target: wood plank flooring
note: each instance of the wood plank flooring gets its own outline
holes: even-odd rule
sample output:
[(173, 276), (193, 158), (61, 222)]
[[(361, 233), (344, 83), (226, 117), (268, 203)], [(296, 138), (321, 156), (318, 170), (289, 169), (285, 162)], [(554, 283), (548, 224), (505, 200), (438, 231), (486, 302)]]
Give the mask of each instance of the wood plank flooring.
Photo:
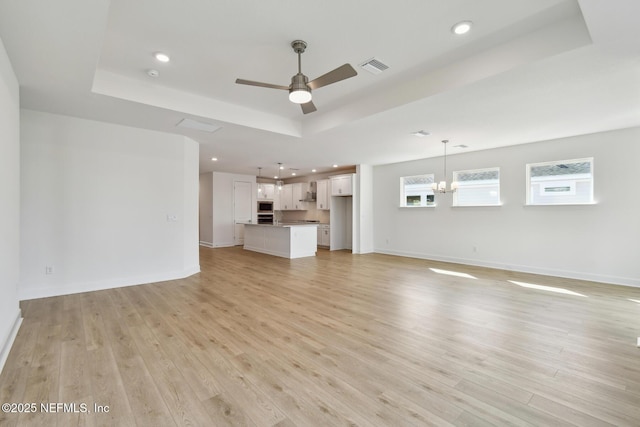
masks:
[[(289, 260), (232, 248), (201, 249), (201, 274), (181, 280), (22, 302), (24, 321), (0, 378), (0, 403), (37, 403), (37, 413), (0, 413), (1, 426), (163, 426), (182, 425), (205, 426), (503, 426), (640, 426), (640, 350), (635, 345), (640, 332), (640, 302), (640, 289), (373, 254), (363, 255), (321, 250), (316, 258)], [(41, 412), (40, 403), (87, 404), (87, 411)], [(518, 286), (509, 280), (575, 292), (571, 295)], [(434, 272), (431, 268), (470, 275), (462, 277)], [(94, 412), (97, 404), (109, 411)]]

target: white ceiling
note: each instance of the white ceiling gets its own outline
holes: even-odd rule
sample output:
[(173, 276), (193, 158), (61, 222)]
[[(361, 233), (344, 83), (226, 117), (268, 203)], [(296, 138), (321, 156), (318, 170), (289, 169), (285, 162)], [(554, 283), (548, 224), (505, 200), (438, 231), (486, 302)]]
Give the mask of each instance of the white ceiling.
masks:
[[(441, 139), (449, 139), (451, 155), (463, 149), (452, 147), (463, 143), (471, 151), (640, 125), (640, 39), (634, 19), (640, 15), (640, 2), (633, 0), (423, 0), (316, 1), (300, 0), (56, 0), (1, 0), (0, 5), (0, 34), (21, 85), (21, 107), (186, 135), (201, 143), (200, 169), (255, 174), (260, 165), (267, 174), (280, 162), (304, 175), (314, 168), (324, 172), (334, 164), (382, 164), (442, 155)], [(313, 92), (317, 112), (303, 116), (298, 106), (289, 102), (284, 91), (234, 84), (237, 78), (287, 85), (297, 70), (297, 59), (289, 44), (294, 39), (304, 39), (309, 45), (302, 57), (302, 70), (311, 80), (347, 62), (355, 66), (359, 75)], [(174, 127), (183, 117), (223, 126), (213, 134)], [(375, 56), (391, 68), (375, 76), (357, 66)], [(457, 36), (450, 31), (452, 24), (467, 19), (475, 23), (469, 35)], [(173, 58), (169, 64), (159, 64), (152, 55), (161, 50)], [(433, 134), (419, 139), (409, 133), (423, 129)], [(159, 78), (148, 77), (147, 69), (159, 70)]]

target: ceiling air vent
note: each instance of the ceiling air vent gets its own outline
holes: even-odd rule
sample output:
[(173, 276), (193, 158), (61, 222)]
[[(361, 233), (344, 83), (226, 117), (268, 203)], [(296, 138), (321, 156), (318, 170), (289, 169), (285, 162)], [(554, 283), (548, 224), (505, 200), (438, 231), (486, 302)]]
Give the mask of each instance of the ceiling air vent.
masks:
[(389, 66), (385, 64), (378, 59), (372, 58), (359, 65), (363, 68), (363, 69), (373, 74), (379, 74), (389, 68)]
[(191, 129), (205, 132), (212, 133), (220, 129), (222, 127), (215, 124), (202, 122), (187, 118), (182, 119), (175, 127)]

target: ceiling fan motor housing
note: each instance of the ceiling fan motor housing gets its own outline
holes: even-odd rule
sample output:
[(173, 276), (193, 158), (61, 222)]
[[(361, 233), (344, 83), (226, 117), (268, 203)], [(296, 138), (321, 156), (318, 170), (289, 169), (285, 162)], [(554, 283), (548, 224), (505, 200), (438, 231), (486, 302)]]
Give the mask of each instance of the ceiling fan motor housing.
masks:
[(292, 82), (289, 91), (289, 98), (291, 102), (299, 104), (306, 104), (310, 102), (312, 97), (311, 94), (311, 89), (307, 86), (308, 81), (307, 77), (300, 72), (292, 77)]
[(308, 86), (308, 77), (301, 73), (298, 73), (292, 77), (291, 82), (290, 92), (295, 91), (301, 90), (306, 91), (311, 91), (309, 87)]

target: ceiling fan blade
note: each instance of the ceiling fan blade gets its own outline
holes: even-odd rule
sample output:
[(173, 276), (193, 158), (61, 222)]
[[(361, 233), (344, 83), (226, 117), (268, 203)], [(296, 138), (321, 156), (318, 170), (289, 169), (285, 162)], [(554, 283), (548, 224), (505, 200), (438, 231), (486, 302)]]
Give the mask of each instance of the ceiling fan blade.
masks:
[(345, 64), (319, 77), (308, 83), (308, 86), (313, 90), (317, 89), (324, 86), (352, 77), (356, 76), (357, 74), (356, 70), (349, 64)]
[(309, 102), (302, 104), (300, 104), (303, 112), (305, 114), (311, 113), (316, 111), (317, 110), (315, 106), (312, 101), (309, 101)]
[(289, 90), (289, 87), (287, 86), (278, 85), (267, 83), (253, 81), (241, 79), (236, 79), (236, 83), (239, 84), (269, 88), (285, 90)]

